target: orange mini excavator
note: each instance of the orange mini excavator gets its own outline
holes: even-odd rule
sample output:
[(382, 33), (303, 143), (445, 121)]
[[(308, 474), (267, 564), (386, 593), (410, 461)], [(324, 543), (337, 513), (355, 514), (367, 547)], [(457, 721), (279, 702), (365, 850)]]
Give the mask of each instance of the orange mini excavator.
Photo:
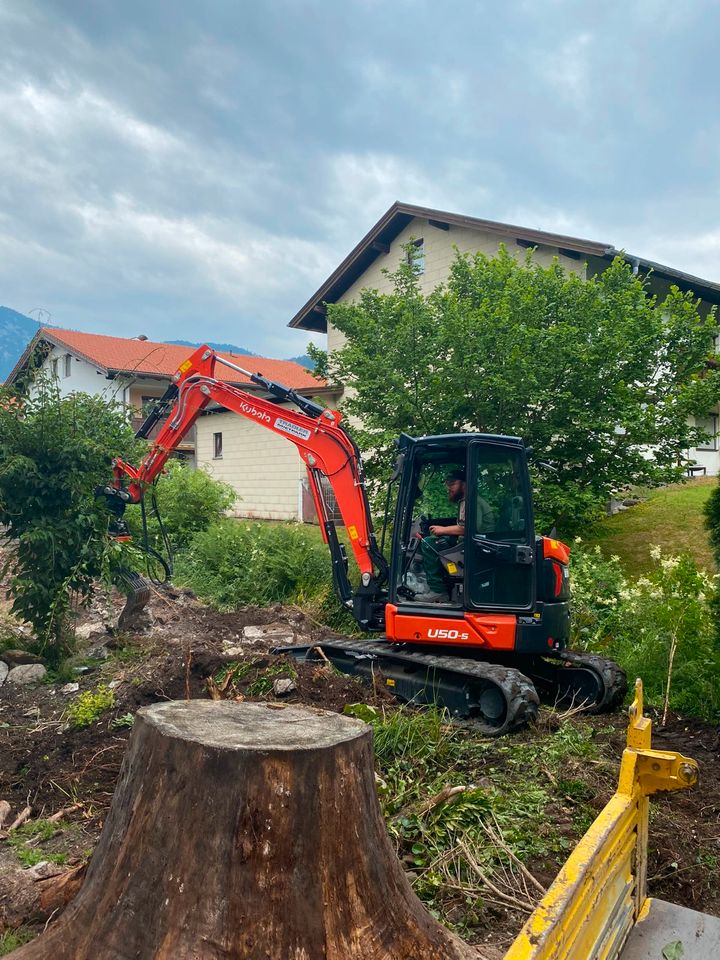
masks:
[[(554, 703), (584, 704), (593, 711), (612, 709), (623, 700), (627, 681), (618, 666), (606, 658), (567, 650), (569, 631), (568, 548), (557, 540), (535, 535), (526, 447), (518, 437), (467, 433), (399, 439), (397, 463), (389, 483), (382, 537), (378, 545), (371, 517), (359, 450), (342, 425), (342, 413), (324, 407), (291, 389), (237, 366), (203, 345), (183, 363), (137, 433), (143, 439), (161, 422), (156, 439), (138, 469), (117, 458), (112, 484), (99, 488), (113, 515), (113, 534), (128, 535), (123, 516), (127, 504), (140, 503), (176, 448), (208, 404), (219, 405), (293, 442), (303, 460), (323, 535), (330, 552), (335, 592), (366, 633), (383, 634), (377, 639), (322, 642), (322, 654), (344, 672), (368, 676), (377, 672), (396, 696), (407, 701), (444, 704), (455, 716), (472, 717), (487, 734), (500, 735), (533, 720), (541, 697)], [(341, 542), (325, 497), (330, 486), (360, 573), (358, 586), (351, 584), (346, 546)], [(215, 375), (219, 363), (262, 387), (269, 399), (259, 397)], [(145, 603), (149, 592), (145, 580), (133, 574), (129, 604), (138, 607)], [(294, 647), (282, 651), (296, 657), (320, 657), (316, 648)], [(448, 489), (463, 513), (449, 517)], [(383, 549), (387, 531), (392, 530), (387, 558)], [(389, 523), (393, 487), (396, 491), (394, 515)], [(432, 536), (436, 534), (448, 528), (455, 536)]]

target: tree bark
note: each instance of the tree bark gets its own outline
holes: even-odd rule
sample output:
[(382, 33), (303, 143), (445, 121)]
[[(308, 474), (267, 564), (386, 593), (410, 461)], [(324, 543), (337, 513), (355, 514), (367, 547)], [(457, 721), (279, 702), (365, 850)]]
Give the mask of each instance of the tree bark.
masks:
[(113, 803), (80, 893), (53, 926), (38, 939), (12, 953), (14, 960), (237, 960), (457, 960), (478, 955), (435, 921), (414, 894), (388, 839), (375, 794), (371, 729), (359, 721), (320, 710), (247, 703), (172, 702), (146, 707), (138, 713)]

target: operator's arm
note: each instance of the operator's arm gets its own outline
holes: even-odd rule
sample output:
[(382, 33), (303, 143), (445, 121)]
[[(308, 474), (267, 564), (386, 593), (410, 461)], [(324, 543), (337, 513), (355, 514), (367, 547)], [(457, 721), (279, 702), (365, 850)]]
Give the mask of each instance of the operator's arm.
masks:
[(433, 535), (440, 536), (464, 536), (465, 529), (464, 525), (455, 524), (450, 526), (434, 525), (430, 525), (430, 531)]

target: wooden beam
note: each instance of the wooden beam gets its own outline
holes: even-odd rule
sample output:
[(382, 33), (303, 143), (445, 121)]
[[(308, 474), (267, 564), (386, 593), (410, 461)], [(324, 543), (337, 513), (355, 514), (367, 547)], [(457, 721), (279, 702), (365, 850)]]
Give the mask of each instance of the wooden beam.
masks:
[(539, 244), (520, 238), (516, 238), (516, 244), (521, 247), (525, 249), (532, 249), (536, 248)]

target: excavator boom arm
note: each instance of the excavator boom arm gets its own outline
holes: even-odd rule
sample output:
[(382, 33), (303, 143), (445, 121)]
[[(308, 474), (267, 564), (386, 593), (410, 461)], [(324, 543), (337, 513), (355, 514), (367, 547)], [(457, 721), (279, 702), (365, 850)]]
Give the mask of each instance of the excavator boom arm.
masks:
[[(323, 536), (333, 552), (342, 553), (332, 522), (328, 516), (320, 480), (326, 476), (334, 493), (364, 585), (383, 580), (387, 572), (386, 563), (376, 544), (358, 449), (341, 425), (342, 413), (325, 408), (288, 388), (236, 366), (205, 346), (198, 349), (178, 370), (171, 385), (137, 433), (144, 437), (165, 414), (165, 420), (157, 437), (137, 469), (117, 458), (113, 464), (113, 485), (105, 490), (108, 496), (120, 496), (125, 503), (139, 503), (148, 485), (159, 477), (168, 460), (207, 406), (213, 402), (291, 441), (297, 448), (307, 470), (311, 491), (321, 524)], [(298, 411), (216, 378), (216, 366), (219, 362), (236, 370), (260, 385), (280, 400), (291, 401), (302, 407)], [(347, 603), (349, 585), (343, 585), (343, 598)], [(332, 558), (337, 564), (339, 555)]]

